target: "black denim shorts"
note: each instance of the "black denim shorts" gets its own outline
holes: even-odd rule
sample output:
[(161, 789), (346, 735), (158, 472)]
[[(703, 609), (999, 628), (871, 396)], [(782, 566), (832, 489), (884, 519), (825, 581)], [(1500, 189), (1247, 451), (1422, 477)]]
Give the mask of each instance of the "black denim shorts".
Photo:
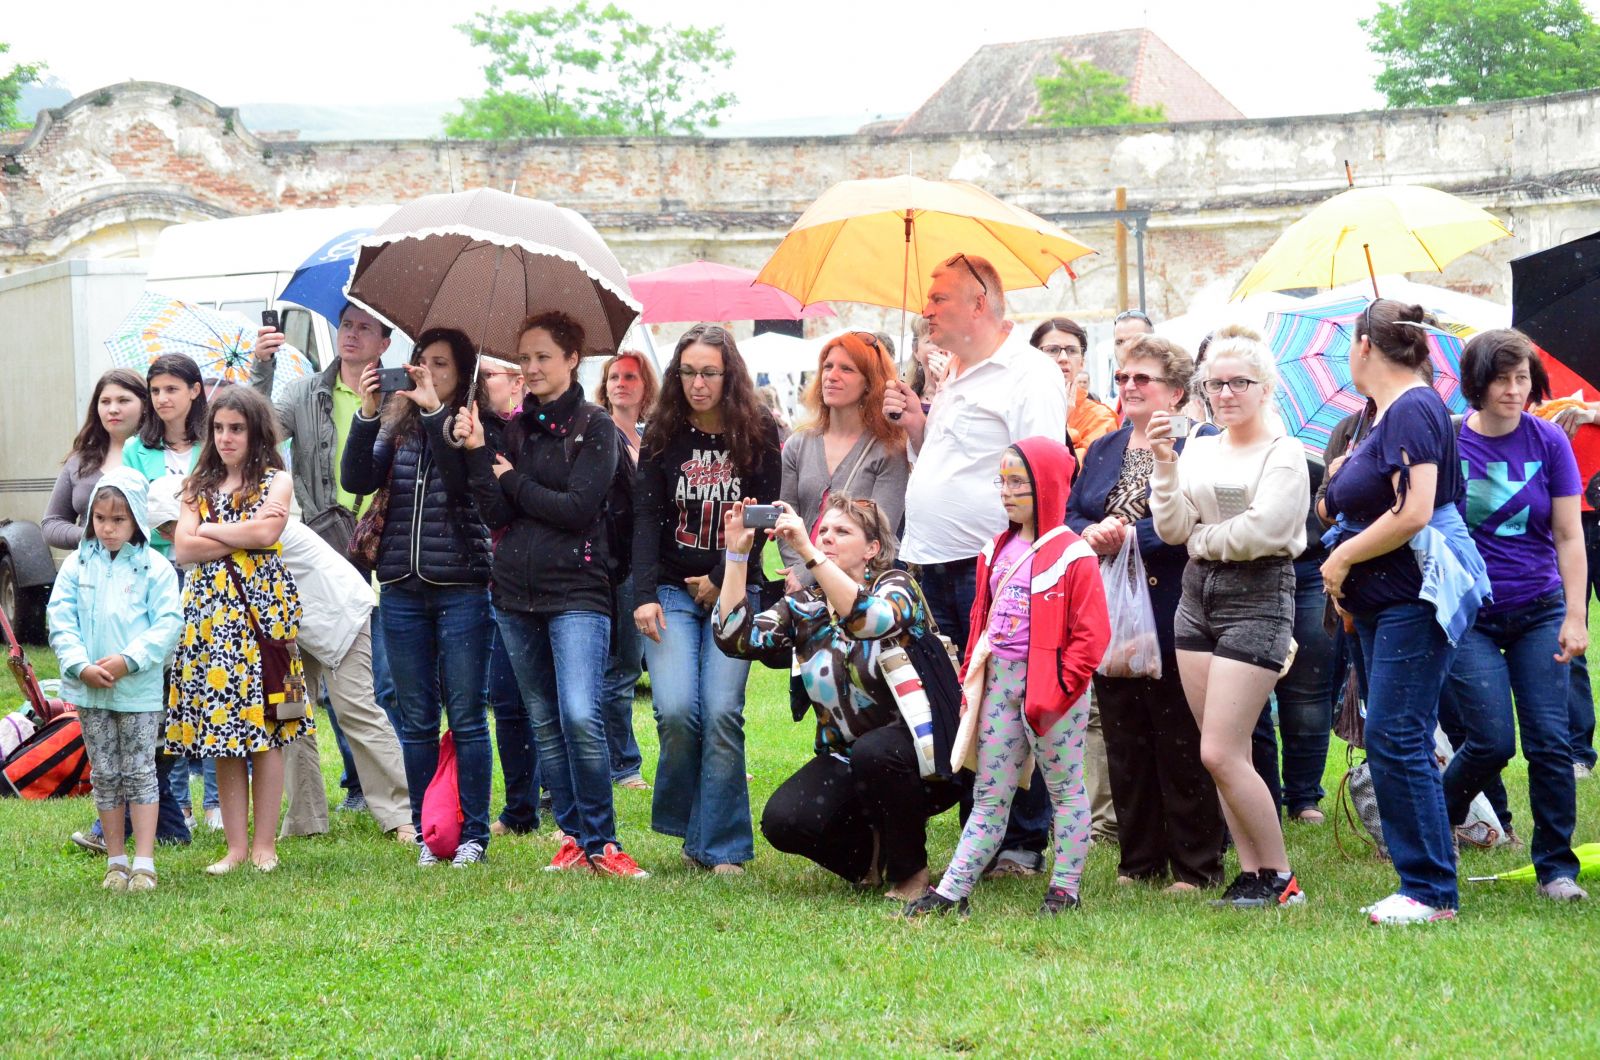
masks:
[(1190, 558), (1182, 578), (1182, 597), (1174, 619), (1175, 646), (1178, 650), (1204, 652), (1278, 672), (1289, 657), (1294, 624), (1296, 579), (1291, 559), (1276, 557), (1242, 562), (1226, 562)]

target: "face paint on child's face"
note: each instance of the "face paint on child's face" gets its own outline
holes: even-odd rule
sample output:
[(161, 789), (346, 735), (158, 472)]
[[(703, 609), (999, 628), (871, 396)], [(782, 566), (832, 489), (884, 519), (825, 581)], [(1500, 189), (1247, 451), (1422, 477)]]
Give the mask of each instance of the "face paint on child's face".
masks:
[(1026, 466), (1019, 456), (1008, 450), (1004, 455), (1000, 464), (1000, 499), (1009, 521), (1022, 526), (1032, 526), (1035, 516), (1035, 506), (1032, 481)]

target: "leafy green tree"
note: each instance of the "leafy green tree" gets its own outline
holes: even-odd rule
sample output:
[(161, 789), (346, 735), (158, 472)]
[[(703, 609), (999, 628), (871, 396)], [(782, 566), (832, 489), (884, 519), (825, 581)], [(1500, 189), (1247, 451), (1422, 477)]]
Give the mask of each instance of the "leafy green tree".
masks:
[(1102, 126), (1161, 122), (1167, 120), (1161, 104), (1147, 106), (1135, 105), (1124, 91), (1126, 80), (1087, 61), (1074, 61), (1062, 56), (1057, 56), (1058, 72), (1055, 76), (1040, 76), (1035, 79), (1041, 113), (1030, 119), (1031, 123), (1059, 127)]
[(1580, 0), (1400, 0), (1380, 3), (1377, 14), (1359, 23), (1370, 36), (1369, 49), (1382, 60), (1384, 68), (1373, 81), (1391, 107), (1442, 105), (1529, 97), (1600, 86), (1600, 29)]
[[(25, 116), (19, 113), (18, 107), (22, 89), (36, 80), (45, 67), (43, 63), (13, 64), (11, 71), (0, 77), (0, 129), (29, 128), (33, 123), (31, 116)], [(0, 55), (4, 55), (10, 51), (10, 43), (0, 42)]]
[(537, 10), (477, 13), (471, 22), (457, 27), (491, 56), (483, 69), (488, 86), (482, 97), (463, 101), (463, 110), (446, 118), (446, 134), (466, 138), (501, 138), (590, 135), (698, 133), (704, 127), (718, 125), (720, 114), (737, 101), (733, 93), (715, 91), (714, 79), (731, 61), (734, 53), (722, 43), (722, 28), (651, 26), (611, 3), (602, 8), (580, 0), (572, 5)]

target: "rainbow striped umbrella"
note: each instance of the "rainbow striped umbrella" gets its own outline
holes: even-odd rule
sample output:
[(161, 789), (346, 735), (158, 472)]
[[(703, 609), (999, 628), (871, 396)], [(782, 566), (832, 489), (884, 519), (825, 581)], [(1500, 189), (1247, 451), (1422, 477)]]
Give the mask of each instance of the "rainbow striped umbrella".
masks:
[[(1308, 453), (1320, 459), (1337, 422), (1365, 407), (1365, 400), (1353, 386), (1349, 360), (1355, 326), (1371, 299), (1359, 297), (1268, 315), (1265, 325), (1265, 341), (1274, 350), (1280, 383), (1277, 407), (1288, 433), (1300, 440)], [(1427, 328), (1435, 387), (1454, 415), (1468, 410), (1460, 390), (1459, 373), (1463, 328)]]
[[(103, 341), (115, 366), (131, 368), (143, 376), (157, 356), (179, 353), (195, 361), (208, 388), (221, 383), (248, 383), (251, 377), (253, 349), (258, 329), (238, 314), (208, 309), (146, 290), (110, 338)], [(311, 373), (312, 367), (303, 353), (286, 344), (278, 350), (272, 397), (276, 401), (293, 381)]]

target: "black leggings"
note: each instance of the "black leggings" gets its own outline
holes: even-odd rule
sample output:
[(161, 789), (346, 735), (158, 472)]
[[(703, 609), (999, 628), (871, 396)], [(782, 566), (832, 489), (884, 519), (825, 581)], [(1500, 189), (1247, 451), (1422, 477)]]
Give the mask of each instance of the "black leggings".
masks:
[(926, 868), (926, 821), (957, 803), (960, 787), (954, 783), (922, 780), (912, 741), (906, 726), (896, 723), (872, 730), (854, 741), (848, 763), (831, 754), (816, 756), (778, 787), (766, 803), (761, 822), (762, 834), (776, 850), (803, 856), (853, 883), (863, 880), (871, 869), (875, 830), (879, 838), (880, 863), (885, 880), (896, 884)]

